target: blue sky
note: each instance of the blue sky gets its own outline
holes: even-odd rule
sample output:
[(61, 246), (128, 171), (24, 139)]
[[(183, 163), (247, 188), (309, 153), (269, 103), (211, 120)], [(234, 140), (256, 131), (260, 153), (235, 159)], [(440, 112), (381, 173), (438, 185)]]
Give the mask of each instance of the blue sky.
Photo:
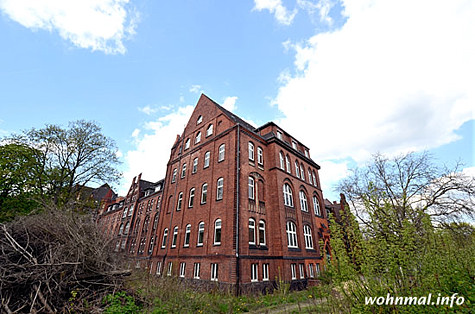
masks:
[(124, 192), (132, 177), (143, 171), (143, 179), (154, 181), (163, 177), (171, 146), (177, 133), (181, 132), (201, 92), (257, 126), (273, 120), (309, 147), (313, 159), (323, 167), (320, 173), (325, 197), (338, 199), (331, 186), (347, 174), (350, 167), (366, 163), (373, 153), (380, 152), (392, 155), (410, 151), (429, 150), (439, 163), (451, 163), (460, 158), (465, 164), (467, 173), (475, 174), (474, 142), (475, 118), (475, 2), (468, 0), (439, 1), (329, 0), (258, 0), (236, 1), (202, 0), (165, 1), (139, 0), (0, 0), (0, 117), (0, 136), (47, 124), (63, 124), (76, 119), (96, 120), (106, 134), (117, 141), (124, 179), (119, 191)]

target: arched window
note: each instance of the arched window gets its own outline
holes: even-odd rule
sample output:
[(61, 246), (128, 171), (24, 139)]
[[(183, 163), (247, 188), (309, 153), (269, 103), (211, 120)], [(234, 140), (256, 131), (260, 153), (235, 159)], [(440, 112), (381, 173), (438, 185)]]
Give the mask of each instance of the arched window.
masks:
[(201, 198), (201, 204), (205, 204), (207, 201), (207, 185), (208, 187), (207, 183), (205, 183), (202, 185)]
[(168, 228), (165, 228), (163, 233), (162, 244), (162, 248), (165, 248), (166, 246), (167, 239), (168, 233)]
[(217, 219), (215, 222), (214, 239), (214, 245), (220, 245), (221, 243), (221, 230), (222, 224), (221, 219)]
[(292, 192), (291, 188), (289, 184), (285, 183), (283, 186), (284, 204), (284, 205), (288, 206), (293, 207), (293, 199)]
[(184, 243), (184, 247), (189, 247), (191, 231), (191, 224), (187, 224), (185, 230), (185, 236)]
[(259, 245), (264, 246), (266, 245), (265, 225), (265, 221), (264, 220), (260, 220), (259, 223)]
[(201, 132), (198, 132), (195, 138), (195, 144), (199, 143), (201, 140)]
[(263, 165), (263, 151), (261, 147), (258, 147), (257, 150), (257, 155), (258, 163), (259, 165)]
[(321, 216), (321, 212), (319, 203), (318, 199), (316, 195), (314, 195), (313, 198), (313, 203), (314, 211), (315, 215), (320, 216)]
[(186, 163), (184, 163), (182, 167), (181, 179), (182, 178), (184, 178), (186, 174)]
[(291, 173), (290, 160), (288, 155), (285, 156), (286, 166), (286, 171), (289, 173)]
[(249, 160), (254, 161), (254, 144), (251, 142), (249, 142), (248, 145), (248, 152)]
[(286, 230), (287, 234), (288, 246), (290, 248), (297, 248), (298, 246), (297, 240), (296, 225), (292, 221), (288, 221), (286, 224)]
[(250, 176), (248, 179), (248, 195), (249, 199), (255, 200), (255, 182), (254, 178)]
[(199, 224), (198, 231), (197, 242), (197, 246), (202, 246), (203, 244), (204, 234), (204, 230), (205, 226), (204, 222), (200, 222)]
[(189, 148), (190, 146), (190, 139), (187, 139), (185, 143), (185, 150)]
[(317, 187), (317, 183), (315, 170), (314, 172), (313, 170), (313, 174), (312, 174), (314, 186)]
[(218, 156), (218, 162), (223, 161), (225, 157), (225, 144), (221, 144), (219, 147)]
[(310, 184), (312, 184), (312, 174), (310, 168), (308, 170), (308, 179)]
[(193, 189), (190, 189), (189, 196), (189, 202), (188, 207), (192, 208), (194, 204), (195, 188), (191, 188)]
[(312, 232), (310, 226), (306, 225), (305, 224), (304, 229), (305, 247), (308, 249), (313, 249), (313, 243)]
[(300, 206), (302, 211), (307, 212), (308, 212), (308, 207), (307, 198), (305, 192), (302, 190), (299, 191)]
[(280, 164), (280, 168), (283, 170), (285, 170), (284, 160), (284, 156), (282, 151), (281, 150), (279, 154)]
[(210, 124), (207, 129), (206, 134), (206, 136), (209, 136), (213, 134), (213, 124)]
[(249, 218), (249, 244), (251, 245), (255, 245), (256, 243), (255, 238), (256, 234), (256, 230), (255, 221), (253, 218)]
[(197, 172), (198, 162), (198, 157), (197, 157), (193, 159), (193, 162), (192, 173), (196, 173)]
[(217, 193), (216, 200), (221, 200), (223, 197), (223, 187), (224, 183), (223, 182), (223, 178), (219, 178), (217, 181)]
[(119, 229), (118, 235), (121, 235), (123, 233), (124, 225), (122, 222)]
[(177, 170), (176, 167), (173, 171), (171, 182), (173, 183), (176, 181), (177, 171)]
[(202, 168), (206, 168), (209, 167), (210, 157), (210, 153), (208, 150), (205, 154), (204, 161), (204, 167)]
[(178, 226), (175, 226), (173, 232), (172, 242), (171, 247), (174, 248), (176, 247), (178, 232)]
[(148, 230), (149, 223), (150, 217), (151, 216), (147, 215), (144, 220), (143, 229), (142, 227), (142, 232), (147, 232)]
[(180, 192), (178, 196), (177, 206), (176, 210), (179, 211), (180, 211), (182, 207), (183, 193), (184, 192)]
[(153, 230), (156, 230), (158, 225), (159, 218), (159, 214), (157, 213), (156, 215), (155, 213), (153, 225)]
[(305, 173), (304, 166), (305, 165), (301, 164), (301, 169), (300, 167), (301, 171), (301, 178), (304, 182), (305, 180)]
[(295, 168), (296, 176), (299, 177), (300, 177), (300, 174), (298, 161), (295, 161)]
[(203, 119), (202, 115), (200, 115), (197, 120), (197, 124), (196, 122), (197, 125), (201, 123)]

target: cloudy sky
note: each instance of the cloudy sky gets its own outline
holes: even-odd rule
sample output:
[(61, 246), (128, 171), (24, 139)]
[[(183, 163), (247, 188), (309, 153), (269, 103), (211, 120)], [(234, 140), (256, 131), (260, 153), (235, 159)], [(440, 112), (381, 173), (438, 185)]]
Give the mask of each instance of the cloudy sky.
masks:
[(462, 159), (468, 170), (474, 172), (475, 88), (475, 1), (469, 0), (387, 0), (254, 0), (237, 1), (203, 0), (162, 1), (148, 0), (0, 0), (0, 136), (47, 124), (63, 124), (76, 119), (96, 120), (106, 134), (117, 141), (124, 174), (123, 184), (117, 188), (123, 193), (130, 183), (131, 178), (142, 171), (144, 179), (155, 181), (163, 177), (171, 146), (177, 134), (181, 132), (201, 92), (257, 126), (272, 120), (309, 147), (313, 159), (322, 166), (320, 174), (325, 196), (331, 199), (338, 198), (331, 186), (347, 174), (349, 168), (364, 164), (375, 153), (397, 154), (409, 151), (429, 150), (440, 164)]

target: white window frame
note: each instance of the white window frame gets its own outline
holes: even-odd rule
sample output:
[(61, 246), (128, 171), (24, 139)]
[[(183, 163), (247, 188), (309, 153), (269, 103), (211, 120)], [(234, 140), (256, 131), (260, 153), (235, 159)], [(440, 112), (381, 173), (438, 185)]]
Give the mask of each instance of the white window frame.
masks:
[(218, 264), (216, 263), (211, 263), (211, 273), (210, 280), (213, 281), (218, 281)]
[(200, 263), (194, 263), (193, 276), (194, 279), (200, 279)]
[(200, 203), (202, 204), (206, 204), (207, 200), (207, 193), (208, 185), (209, 184), (205, 183), (202, 185), (201, 194), (201, 198)]
[(190, 148), (190, 139), (188, 138), (185, 142), (185, 150)]
[(308, 170), (308, 179), (310, 184), (312, 185), (313, 184), (312, 179), (312, 174), (310, 168)]
[(317, 183), (315, 171), (314, 170), (312, 174), (314, 186), (317, 187), (318, 186)]
[(186, 267), (186, 263), (185, 262), (181, 262), (180, 265), (180, 270), (179, 277), (184, 278), (185, 276)]
[(305, 212), (308, 212), (308, 204), (306, 195), (304, 191), (302, 190), (299, 191), (300, 204), (301, 210)]
[(218, 162), (224, 161), (225, 157), (225, 145), (224, 143), (220, 145), (218, 151)]
[(317, 263), (315, 265), (315, 273), (317, 277), (321, 275), (321, 270), (320, 265), (321, 264)]
[(186, 247), (189, 247), (191, 234), (191, 224), (187, 224), (185, 228), (185, 229), (184, 245), (182, 246)]
[(183, 196), (183, 192), (180, 192), (178, 196), (176, 211), (180, 211), (182, 208)]
[(177, 170), (177, 169), (176, 167), (173, 171), (171, 182), (172, 183), (176, 182)]
[(320, 205), (318, 199), (318, 198), (315, 194), (313, 197), (313, 201), (314, 211), (315, 215), (320, 216), (321, 216), (321, 212)]
[(269, 279), (269, 265), (268, 263), (264, 263), (263, 265), (262, 263), (262, 280), (264, 281), (268, 281)]
[(291, 263), (291, 278), (292, 280), (296, 280), (297, 278), (296, 269), (296, 265), (295, 263)]
[(157, 262), (156, 271), (156, 275), (159, 276), (161, 275), (161, 266), (162, 262), (160, 261)]
[(223, 199), (224, 189), (224, 180), (223, 178), (219, 178), (217, 181), (217, 191), (216, 200), (221, 200)]
[(287, 221), (286, 226), (287, 239), (288, 243), (288, 248), (298, 248), (297, 228), (295, 223), (291, 221)]
[(292, 143), (292, 149), (293, 147), (296, 151), (298, 149), (297, 142), (293, 140), (291, 141)]
[[(258, 237), (259, 245), (262, 246), (266, 246), (266, 233), (265, 229), (266, 229), (265, 225), (265, 221), (261, 219), (260, 221), (259, 219), (258, 233)], [(261, 241), (261, 236), (262, 234), (263, 241)]]
[(248, 195), (249, 199), (255, 200), (255, 179), (251, 176), (249, 176), (248, 181)]
[(289, 184), (288, 183), (284, 183), (283, 187), (284, 203), (285, 206), (293, 207), (293, 195), (292, 190)]
[(160, 247), (165, 248), (166, 246), (166, 245), (168, 234), (168, 228), (165, 228), (163, 233), (162, 242), (162, 246)]
[(282, 132), (278, 130), (276, 131), (276, 135), (279, 140), (282, 140)]
[(308, 249), (312, 249), (314, 248), (313, 243), (313, 239), (311, 227), (308, 225), (304, 225), (303, 231), (304, 230), (305, 248)]
[(203, 168), (208, 168), (210, 163), (210, 151), (207, 151), (205, 154), (204, 160), (204, 164)]
[(207, 129), (206, 133), (206, 137), (207, 137), (213, 134), (213, 124), (210, 124)]
[(296, 161), (294, 162), (295, 166), (295, 172), (297, 177), (300, 178), (299, 164), (298, 161)]
[(175, 226), (173, 232), (171, 247), (171, 248), (175, 248), (177, 243), (178, 235), (178, 226)]
[(185, 162), (182, 167), (181, 178), (185, 178), (186, 174), (186, 171), (187, 165)]
[(199, 131), (196, 136), (195, 139), (195, 144), (198, 144), (201, 140), (201, 132)]
[(198, 246), (203, 246), (204, 238), (205, 224), (204, 222), (200, 222), (198, 228), (197, 245)]
[(305, 180), (305, 169), (303, 164), (302, 163), (300, 168), (301, 170), (301, 178), (304, 182)]
[(254, 218), (249, 218), (248, 223), (248, 227), (249, 233), (248, 231), (249, 237), (249, 244), (251, 245), (255, 245), (256, 243), (256, 222)]
[(192, 169), (192, 173), (196, 173), (197, 172), (198, 164), (198, 157), (196, 157), (195, 159), (194, 157)]
[(285, 157), (286, 167), (286, 171), (289, 173), (291, 173), (291, 169), (289, 156), (287, 154)]
[(214, 227), (214, 242), (213, 240), (214, 245), (221, 245), (222, 233), (222, 220), (218, 218), (218, 219), (215, 220)]
[(284, 155), (282, 151), (279, 152), (280, 168), (283, 170), (285, 170), (285, 166)]
[(254, 161), (254, 144), (251, 142), (249, 142), (248, 145), (248, 154), (249, 160)]
[(308, 268), (309, 276), (310, 278), (314, 278), (314, 268), (313, 263), (309, 263), (311, 264), (308, 264)]
[(257, 150), (257, 161), (259, 165), (263, 165), (264, 161), (263, 163), (263, 149), (260, 147), (258, 147)]
[(168, 263), (167, 276), (171, 276), (172, 275), (173, 263), (171, 262)]
[(196, 122), (197, 125), (201, 123), (203, 119), (202, 115), (200, 115), (197, 120), (197, 124)]
[(257, 263), (252, 263), (251, 266), (251, 282), (257, 282), (258, 280), (258, 268), (259, 264)]
[(305, 268), (303, 263), (300, 263), (299, 265), (299, 269), (300, 279), (305, 279)]
[(193, 207), (194, 203), (195, 192), (195, 188), (194, 187), (190, 189), (189, 196), (189, 202), (188, 207), (191, 208)]

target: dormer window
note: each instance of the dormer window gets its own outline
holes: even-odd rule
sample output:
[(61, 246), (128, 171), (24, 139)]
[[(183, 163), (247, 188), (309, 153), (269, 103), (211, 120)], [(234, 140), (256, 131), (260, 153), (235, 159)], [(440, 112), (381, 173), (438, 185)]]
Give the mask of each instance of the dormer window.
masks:
[(282, 132), (278, 131), (277, 132), (277, 138), (281, 140), (282, 140)]
[(196, 122), (197, 125), (201, 123), (203, 119), (204, 118), (200, 115), (197, 120), (197, 124)]
[(297, 144), (293, 139), (292, 142), (292, 149), (293, 147), (296, 151), (297, 149)]

